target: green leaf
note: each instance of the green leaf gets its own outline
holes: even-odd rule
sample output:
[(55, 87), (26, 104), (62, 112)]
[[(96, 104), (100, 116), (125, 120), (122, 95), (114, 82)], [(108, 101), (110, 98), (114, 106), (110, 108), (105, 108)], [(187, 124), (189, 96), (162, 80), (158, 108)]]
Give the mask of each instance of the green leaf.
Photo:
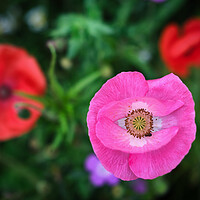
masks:
[(69, 130), (69, 126), (66, 115), (65, 113), (61, 112), (59, 115), (58, 119), (59, 121), (59, 125), (57, 131), (54, 133), (56, 134), (53, 144), (51, 146), (52, 149), (54, 150), (63, 142), (64, 138), (68, 132)]
[(67, 57), (70, 59), (74, 58), (81, 49), (84, 43), (85, 42), (81, 39), (83, 38), (77, 38), (73, 37), (69, 39), (69, 44), (68, 42), (69, 49), (68, 47)]
[(74, 97), (81, 91), (90, 84), (94, 81), (99, 77), (100, 77), (101, 73), (102, 72), (99, 71), (95, 72), (80, 80), (73, 86), (71, 87), (67, 93), (67, 96), (72, 98)]

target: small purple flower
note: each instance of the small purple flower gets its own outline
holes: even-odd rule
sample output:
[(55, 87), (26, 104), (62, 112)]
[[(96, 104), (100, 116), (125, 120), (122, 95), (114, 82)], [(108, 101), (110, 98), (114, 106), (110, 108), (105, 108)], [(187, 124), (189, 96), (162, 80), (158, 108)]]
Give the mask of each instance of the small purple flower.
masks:
[(137, 179), (133, 181), (132, 186), (133, 189), (136, 193), (141, 194), (145, 194), (146, 193), (148, 189), (147, 182), (145, 180), (141, 179)]
[(102, 185), (107, 184), (111, 186), (117, 185), (119, 183), (119, 179), (117, 178), (112, 174), (105, 169), (97, 158), (94, 154), (91, 154), (86, 158), (85, 163), (85, 169), (90, 172), (90, 180), (93, 185), (97, 187), (104, 186)]
[(150, 0), (157, 3), (161, 3), (167, 0)]

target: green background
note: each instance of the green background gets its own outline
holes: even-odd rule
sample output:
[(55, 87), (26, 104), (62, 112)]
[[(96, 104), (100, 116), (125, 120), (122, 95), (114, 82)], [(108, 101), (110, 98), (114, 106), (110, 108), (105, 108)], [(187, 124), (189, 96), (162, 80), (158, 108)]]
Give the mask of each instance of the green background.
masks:
[[(112, 199), (133, 200), (142, 199), (200, 199), (200, 149), (198, 133), (190, 151), (178, 167), (168, 174), (153, 180), (146, 181), (148, 189), (146, 193), (140, 195), (132, 189), (132, 182), (120, 182), (119, 186), (112, 187), (104, 186), (100, 188), (95, 188), (88, 179), (88, 174), (84, 168), (84, 159), (93, 151), (87, 133), (86, 117), (90, 100), (106, 80), (123, 71), (141, 71), (147, 79), (159, 78), (169, 73), (160, 56), (158, 43), (162, 30), (171, 22), (176, 22), (180, 25), (189, 19), (200, 15), (200, 0), (167, 0), (163, 3), (158, 4), (147, 0), (53, 0), (5, 0), (0, 2), (0, 18), (12, 14), (16, 22), (16, 28), (9, 33), (0, 32), (0, 42), (12, 44), (25, 48), (28, 52), (36, 57), (47, 78), (48, 84), (48, 89), (43, 101), (46, 107), (44, 114), (40, 119), (32, 131), (18, 138), (0, 143), (0, 200), (16, 200), (87, 199), (103, 200)], [(200, 112), (200, 69), (191, 69), (190, 75), (183, 80), (192, 93), (196, 104), (196, 115), (197, 129), (199, 126)], [(27, 12), (38, 6), (42, 6), (47, 26), (39, 31), (34, 31), (26, 21)], [(50, 64), (52, 56), (47, 45), (52, 39), (56, 47), (56, 65), (55, 72)]]

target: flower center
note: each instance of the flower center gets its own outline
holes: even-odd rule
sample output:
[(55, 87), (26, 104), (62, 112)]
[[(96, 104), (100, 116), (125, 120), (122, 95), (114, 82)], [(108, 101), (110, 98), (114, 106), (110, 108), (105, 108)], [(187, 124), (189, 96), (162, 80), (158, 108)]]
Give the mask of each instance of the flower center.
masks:
[(125, 123), (126, 128), (128, 133), (129, 133), (135, 137), (140, 138), (147, 136), (151, 136), (152, 135), (151, 133), (153, 130), (153, 118), (152, 113), (142, 108), (143, 109), (138, 109), (130, 111), (129, 112), (126, 118)]
[(9, 98), (10, 96), (11, 98), (12, 92), (12, 91), (10, 87), (6, 85), (2, 85), (1, 87), (0, 85), (0, 100), (5, 100)]
[(146, 122), (145, 118), (140, 116), (139, 116), (135, 117), (135, 119), (131, 122), (133, 123), (133, 127), (137, 130), (143, 130), (141, 129), (145, 128)]

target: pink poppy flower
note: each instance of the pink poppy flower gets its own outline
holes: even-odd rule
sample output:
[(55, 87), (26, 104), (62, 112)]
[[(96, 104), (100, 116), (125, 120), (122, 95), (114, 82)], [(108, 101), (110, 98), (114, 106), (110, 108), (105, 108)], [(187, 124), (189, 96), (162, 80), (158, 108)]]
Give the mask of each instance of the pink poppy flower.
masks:
[(89, 130), (89, 136), (95, 153), (105, 169), (112, 173), (117, 177), (123, 180), (133, 180), (138, 178), (149, 179), (153, 179), (168, 173), (177, 166), (188, 152), (195, 137), (196, 130), (195, 119), (194, 102), (191, 93), (178, 77), (173, 74), (170, 74), (160, 79), (150, 80), (146, 81), (143, 75), (138, 72), (122, 72), (113, 78), (107, 81), (95, 95), (91, 101), (87, 118), (87, 122)]

